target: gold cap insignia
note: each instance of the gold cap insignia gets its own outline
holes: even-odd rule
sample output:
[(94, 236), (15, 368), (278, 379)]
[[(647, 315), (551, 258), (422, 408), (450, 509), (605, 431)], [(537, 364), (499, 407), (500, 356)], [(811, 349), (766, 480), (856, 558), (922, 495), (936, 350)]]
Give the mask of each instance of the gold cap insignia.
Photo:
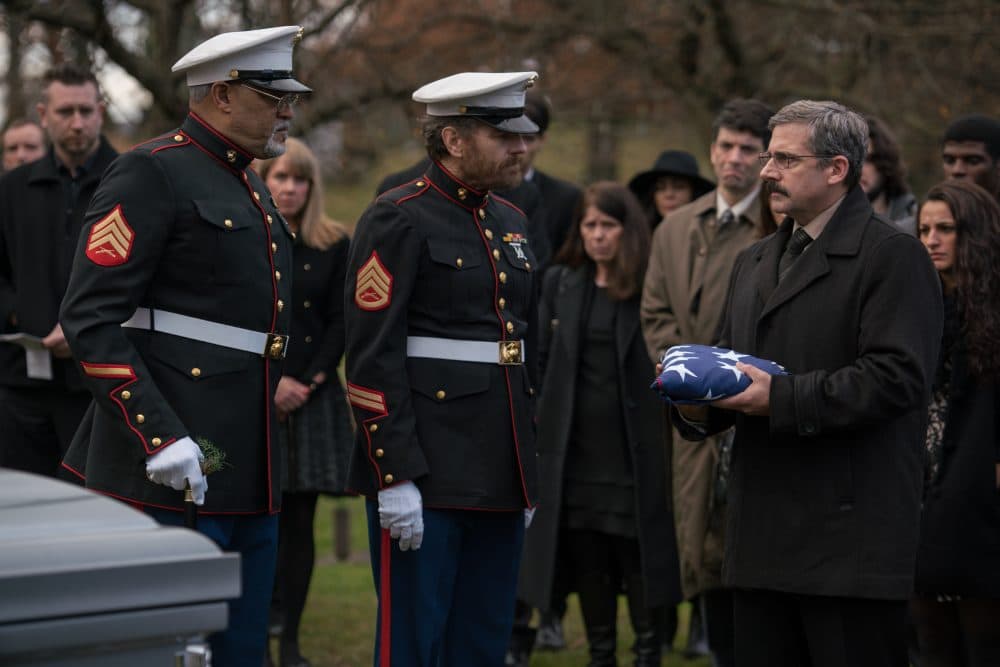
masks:
[(239, 78), (239, 71), (236, 69), (231, 69), (229, 73), (229, 77), (232, 79), (236, 79)]
[(292, 40), (292, 44), (295, 45), (299, 43), (302, 40), (304, 32), (304, 28), (300, 27), (297, 33), (293, 36)]
[(231, 163), (235, 163), (237, 158), (237, 154), (235, 150), (229, 149), (226, 153), (227, 160)]

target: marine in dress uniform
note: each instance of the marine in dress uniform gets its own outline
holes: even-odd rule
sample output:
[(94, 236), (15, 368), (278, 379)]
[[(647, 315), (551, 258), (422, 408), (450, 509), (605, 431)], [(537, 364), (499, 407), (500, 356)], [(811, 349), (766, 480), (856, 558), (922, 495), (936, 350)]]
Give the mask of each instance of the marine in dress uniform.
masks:
[[(384, 194), (369, 206), (358, 223), (349, 262), (346, 295), (348, 397), (358, 426), (350, 474), (350, 485), (368, 498), (370, 548), (379, 604), (375, 665), (502, 665), (512, 623), (513, 605), (527, 508), (534, 505), (536, 494), (533, 410), (536, 263), (522, 211), (490, 190), (519, 183), (524, 142), (518, 135), (538, 130), (523, 114), (524, 94), (535, 73), (461, 73), (427, 85), (414, 93), (414, 100), (428, 103), (425, 133), (433, 162), (421, 176)], [(485, 154), (472, 151), (471, 144), (480, 141), (505, 146), (500, 170), (484, 177)], [(447, 140), (462, 135), (457, 149)]]
[[(197, 528), (227, 550), (241, 552), (243, 594), (230, 605), (229, 630), (211, 637), (215, 665), (261, 665), (263, 658), (267, 613), (273, 577), (280, 492), (279, 456), (273, 399), (288, 341), (292, 235), (264, 184), (249, 167), (252, 159), (281, 153), (294, 101), (281, 96), (309, 90), (291, 77), (291, 52), (300, 28), (289, 26), (218, 35), (192, 50), (173, 67), (186, 73), (192, 92), (191, 111), (180, 128), (123, 154), (111, 165), (87, 213), (60, 319), (95, 404), (62, 464), (93, 489), (140, 506), (162, 523), (182, 523), (183, 487), (188, 482), (201, 509)], [(208, 440), (226, 456), (222, 468), (211, 474), (210, 492), (198, 464)]]

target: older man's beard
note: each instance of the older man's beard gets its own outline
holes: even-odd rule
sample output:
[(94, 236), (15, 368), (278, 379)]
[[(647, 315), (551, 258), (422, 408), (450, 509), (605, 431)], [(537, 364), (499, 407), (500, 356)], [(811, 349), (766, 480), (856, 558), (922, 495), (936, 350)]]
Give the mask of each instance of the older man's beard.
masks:
[(524, 160), (522, 155), (514, 155), (497, 164), (490, 162), (478, 150), (472, 149), (462, 163), (463, 180), (473, 187), (479, 190), (504, 190), (513, 188), (519, 185), (523, 179), (524, 171)]
[(284, 141), (279, 141), (275, 135), (279, 132), (288, 132), (290, 125), (287, 123), (278, 123), (273, 129), (264, 148), (262, 158), (266, 159), (278, 157), (284, 154), (286, 150), (286, 146)]

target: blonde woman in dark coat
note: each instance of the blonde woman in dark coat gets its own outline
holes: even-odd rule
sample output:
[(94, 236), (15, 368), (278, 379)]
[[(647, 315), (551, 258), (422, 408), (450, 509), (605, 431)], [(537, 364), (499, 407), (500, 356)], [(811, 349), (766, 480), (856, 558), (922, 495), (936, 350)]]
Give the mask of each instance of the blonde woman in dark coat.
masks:
[(615, 665), (617, 596), (624, 589), (635, 634), (636, 666), (659, 666), (661, 646), (654, 621), (656, 609), (680, 600), (672, 522), (666, 502), (662, 406), (649, 387), (655, 369), (646, 352), (639, 324), (639, 299), (649, 246), (649, 230), (640, 205), (627, 187), (602, 181), (587, 188), (578, 232), (566, 241), (553, 268), (546, 272), (539, 321), (541, 330), (540, 357), (544, 378), (538, 413), (541, 500), (533, 523), (527, 534), (519, 597), (544, 610), (550, 603), (555, 566), (567, 567), (583, 613), (592, 667)]
[(291, 343), (275, 396), (284, 456), (282, 475), (283, 505), (280, 523), (276, 590), (283, 614), (280, 647), (281, 667), (308, 667), (309, 663), (300, 655), (298, 639), (299, 622), (304, 608), (314, 561), (313, 524), (318, 493), (338, 495), (346, 494), (346, 479), (352, 442), (350, 420), (338, 369), (345, 345), (343, 298), (349, 239), (346, 229), (326, 216), (323, 203), (323, 185), (317, 158), (303, 142), (289, 137), (284, 155), (258, 164), (258, 171), (270, 190), (278, 209), (296, 235), (293, 251), (292, 303), (282, 305), (292, 310)]

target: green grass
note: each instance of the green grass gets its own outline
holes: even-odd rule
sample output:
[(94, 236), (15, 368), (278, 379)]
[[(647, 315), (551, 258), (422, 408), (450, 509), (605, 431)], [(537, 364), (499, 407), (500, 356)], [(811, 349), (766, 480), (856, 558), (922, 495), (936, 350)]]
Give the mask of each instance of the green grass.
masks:
[[(323, 499), (318, 504), (316, 525), (317, 561), (300, 637), (303, 655), (309, 659), (314, 667), (366, 667), (372, 663), (376, 601), (368, 559), (368, 549), (363, 500), (357, 498)], [(532, 656), (531, 667), (578, 667), (587, 663), (587, 649), (578, 605), (575, 596), (571, 596), (564, 627), (568, 649), (558, 652), (539, 652)], [(347, 507), (350, 517), (350, 556), (342, 562), (335, 559), (332, 529), (332, 515), (336, 507)], [(631, 664), (630, 646), (633, 638), (623, 598), (619, 599), (619, 635), (618, 658), (622, 665)], [(667, 667), (708, 667), (708, 660), (687, 661), (674, 654), (664, 658), (663, 665)], [(682, 646), (686, 636), (687, 605), (681, 605), (682, 620), (677, 645)]]

